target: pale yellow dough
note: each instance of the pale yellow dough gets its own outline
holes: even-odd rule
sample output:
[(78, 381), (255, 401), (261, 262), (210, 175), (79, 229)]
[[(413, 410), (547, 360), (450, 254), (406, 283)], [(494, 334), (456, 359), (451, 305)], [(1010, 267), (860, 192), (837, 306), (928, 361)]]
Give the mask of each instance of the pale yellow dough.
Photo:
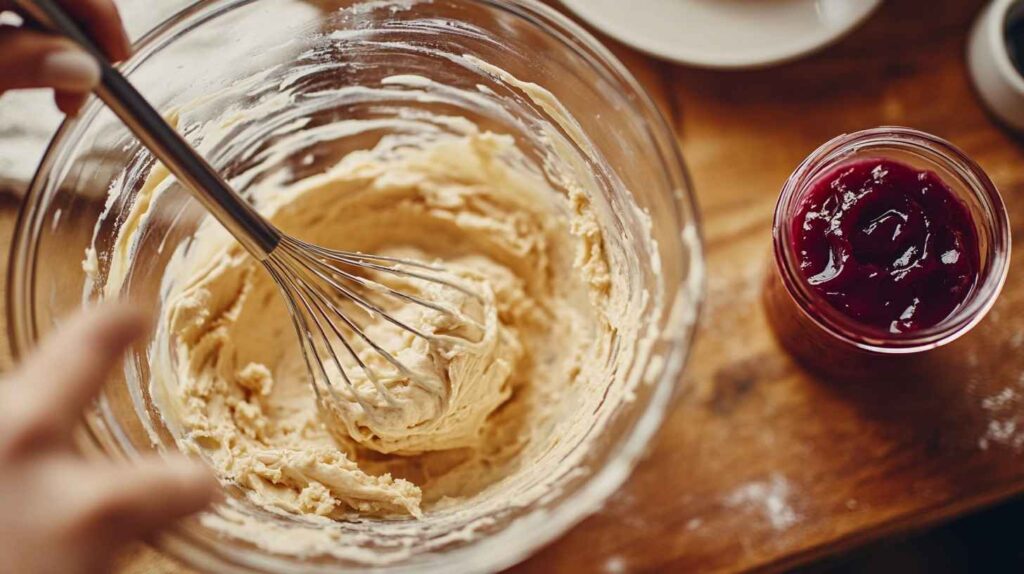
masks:
[[(165, 418), (176, 431), (180, 446), (206, 457), (222, 479), (239, 484), (253, 502), (266, 508), (338, 518), (349, 515), (420, 515), (433, 506), (473, 496), (521, 467), (524, 450), (540, 458), (558, 441), (552, 434), (584, 399), (561, 400), (571, 387), (599, 394), (607, 385), (615, 318), (608, 318), (613, 287), (601, 231), (587, 197), (582, 192), (556, 193), (538, 172), (528, 169), (510, 137), (475, 132), (381, 155), (369, 151), (354, 153), (326, 173), (277, 189), (260, 208), (284, 231), (329, 248), (395, 255), (442, 264), (483, 297), (479, 302), (449, 288), (432, 287), (421, 293), (480, 323), (477, 327), (452, 322), (452, 316), (397, 302), (388, 308), (398, 317), (429, 333), (452, 333), (473, 343), (433, 346), (418, 337), (381, 322), (369, 323), (368, 334), (431, 384), (416, 386), (396, 375), (385, 381), (397, 400), (394, 407), (375, 399), (371, 384), (356, 373), (354, 383), (369, 408), (340, 386), (341, 405), (327, 417), (317, 408), (284, 301), (266, 271), (213, 222), (204, 223), (188, 250), (179, 250), (165, 272), (169, 280), (159, 344), (168, 346), (169, 359), (153, 363)], [(363, 357), (384, 370), (381, 356), (370, 353)], [(410, 280), (399, 286), (415, 292), (425, 286)]]

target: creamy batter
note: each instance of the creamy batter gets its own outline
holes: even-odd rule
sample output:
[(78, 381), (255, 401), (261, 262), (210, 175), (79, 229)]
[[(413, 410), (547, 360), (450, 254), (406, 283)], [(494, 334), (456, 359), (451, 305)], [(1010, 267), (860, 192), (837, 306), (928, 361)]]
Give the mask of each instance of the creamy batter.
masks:
[[(185, 279), (167, 298), (165, 320), (174, 351), (176, 372), (163, 374), (173, 385), (171, 407), (164, 413), (180, 426), (182, 445), (207, 457), (221, 476), (247, 488), (253, 501), (287, 511), (338, 517), (353, 512), (370, 515), (419, 514), (445, 497), (471, 496), (519, 464), (516, 457), (538, 430), (550, 425), (560, 395), (572, 385), (600, 385), (600, 381), (576, 380), (600, 375), (614, 327), (606, 314), (610, 283), (600, 230), (584, 196), (557, 197), (540, 176), (515, 168), (513, 139), (489, 133), (473, 133), (381, 159), (372, 153), (355, 153), (326, 173), (280, 190), (277, 204), (267, 210), (278, 227), (316, 245), (441, 263), (483, 299), (478, 301), (454, 289), (409, 279), (388, 284), (453, 307), (477, 323), (450, 345), (436, 345), (380, 320), (364, 321), (369, 335), (413, 371), (424, 374), (438, 384), (423, 389), (397, 374), (385, 381), (398, 404), (390, 408), (369, 381), (352, 368), (356, 390), (370, 408), (360, 404), (329, 367), (342, 399), (332, 417), (319, 411), (284, 302), (267, 272), (217, 227), (204, 227), (189, 250), (166, 273)], [(444, 333), (449, 316), (392, 298), (388, 309), (397, 318), (424, 332)], [(379, 370), (387, 366), (381, 354), (368, 352), (362, 356)]]
[[(331, 360), (323, 364), (340, 400), (318, 405), (288, 308), (270, 274), (212, 219), (206, 217), (187, 241), (178, 242), (162, 271), (161, 319), (149, 352), (152, 400), (178, 447), (204, 458), (237, 497), (201, 518), (204, 525), (278, 553), (305, 555), (327, 553), (371, 564), (399, 560), (408, 554), (472, 540), (508, 510), (533, 505), (584, 474), (588, 450), (639, 382), (654, 329), (646, 318), (659, 310), (661, 295), (639, 286), (639, 260), (656, 270), (659, 265), (647, 218), (626, 194), (609, 203), (589, 166), (571, 146), (589, 149), (585, 136), (550, 93), (467, 56), (466, 61), (518, 88), (554, 118), (564, 131), (544, 126), (537, 136), (538, 153), (527, 156), (519, 139), (485, 130), (462, 117), (427, 113), (401, 114), (385, 126), (396, 133), (307, 176), (239, 177), (255, 207), (288, 235), (326, 248), (395, 256), (443, 267), (464, 290), (371, 273), (365, 276), (442, 305), (448, 312), (439, 312), (393, 298), (377, 298), (393, 316), (433, 338), (434, 342), (355, 311), (352, 315), (373, 339), (417, 375), (413, 380), (392, 368), (381, 354), (362, 348), (359, 356), (377, 375), (390, 401), (346, 354), (339, 359), (352, 384), (346, 384)], [(84, 267), (107, 295), (118, 292), (136, 264), (141, 238), (162, 228), (161, 207), (182, 192), (161, 166), (150, 169), (109, 253), (88, 252)], [(333, 96), (422, 100), (444, 96), (475, 106), (485, 100), (415, 76), (387, 78), (379, 88), (342, 88)], [(378, 129), (376, 120), (349, 120), (299, 128), (300, 140), (331, 141)], [(201, 147), (211, 148), (243, 120), (227, 111), (221, 124), (204, 124)], [(261, 156), (264, 164), (283, 162), (295, 153), (288, 139)], [(275, 95), (264, 108), (239, 112), (258, 119), (290, 103)], [(154, 443), (164, 435), (151, 428)]]

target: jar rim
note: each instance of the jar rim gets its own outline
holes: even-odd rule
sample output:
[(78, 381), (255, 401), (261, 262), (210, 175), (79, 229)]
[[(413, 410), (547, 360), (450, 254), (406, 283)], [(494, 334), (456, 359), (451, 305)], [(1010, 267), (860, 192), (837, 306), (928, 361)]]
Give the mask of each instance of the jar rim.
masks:
[[(834, 338), (865, 351), (881, 354), (909, 354), (923, 352), (952, 342), (971, 330), (987, 313), (996, 301), (1008, 274), (1011, 245), (1009, 219), (1000, 193), (982, 168), (961, 150), (945, 139), (916, 129), (898, 126), (883, 126), (837, 136), (823, 144), (802, 161), (786, 181), (775, 208), (772, 231), (774, 259), (785, 288), (801, 313), (816, 326)], [(979, 279), (964, 303), (936, 325), (906, 335), (886, 337), (844, 314), (811, 289), (799, 271), (791, 243), (791, 231), (788, 219), (807, 187), (828, 168), (841, 164), (852, 156), (877, 147), (895, 148), (941, 163), (963, 180), (965, 190), (978, 202), (986, 217), (980, 223), (972, 210), (972, 216), (980, 231), (987, 228), (989, 238)]]

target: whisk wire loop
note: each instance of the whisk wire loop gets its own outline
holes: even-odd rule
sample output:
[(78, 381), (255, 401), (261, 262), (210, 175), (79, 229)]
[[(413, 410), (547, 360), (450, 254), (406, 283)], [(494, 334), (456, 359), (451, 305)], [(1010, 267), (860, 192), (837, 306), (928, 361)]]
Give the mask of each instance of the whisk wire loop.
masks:
[[(483, 329), (482, 324), (446, 305), (434, 302), (356, 272), (359, 268), (376, 275), (401, 277), (403, 281), (428, 282), (458, 291), (481, 302), (485, 300), (465, 286), (443, 276), (447, 272), (440, 267), (393, 257), (357, 254), (330, 250), (285, 236), (283, 240), (264, 262), (272, 277), (285, 294), (296, 331), (299, 335), (317, 399), (334, 401), (353, 400), (369, 413), (384, 407), (395, 407), (399, 404), (387, 382), (400, 380), (434, 394), (446, 396), (445, 382), (414, 371), (372, 337), (351, 314), (357, 309), (372, 319), (380, 319), (434, 346), (463, 341), (458, 337), (428, 333), (395, 316), (371, 297), (389, 297), (446, 315), (455, 322)], [(375, 353), (394, 370), (382, 372), (360, 353)], [(377, 396), (367, 396), (368, 387), (362, 387), (358, 381), (365, 377)], [(345, 397), (338, 395), (337, 384), (344, 384)], [(356, 369), (363, 374), (358, 379), (354, 377)]]

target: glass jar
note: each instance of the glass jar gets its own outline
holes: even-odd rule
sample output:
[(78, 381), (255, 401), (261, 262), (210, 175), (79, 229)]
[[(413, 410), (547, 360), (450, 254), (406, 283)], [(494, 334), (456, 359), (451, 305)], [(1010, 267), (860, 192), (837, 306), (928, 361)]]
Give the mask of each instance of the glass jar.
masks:
[[(764, 297), (768, 318), (781, 344), (798, 360), (812, 370), (831, 377), (858, 378), (871, 375), (881, 368), (893, 368), (907, 363), (905, 356), (920, 354), (956, 340), (978, 324), (997, 299), (1008, 272), (1011, 240), (1009, 222), (1000, 194), (980, 167), (952, 144), (930, 134), (903, 127), (880, 127), (837, 137), (823, 145), (804, 160), (785, 183), (775, 211), (773, 225), (774, 268), (767, 276)], [(978, 276), (973, 288), (953, 312), (934, 326), (904, 334), (886, 334), (867, 328), (838, 310), (812, 289), (801, 272), (792, 245), (791, 222), (796, 215), (801, 201), (819, 178), (833, 172), (838, 166), (864, 159), (888, 159), (935, 173), (966, 206), (977, 231), (980, 254)]]
[[(122, 71), (164, 113), (198, 100), (180, 126), (212, 163), (237, 182), (312, 176), (338, 163), (347, 153), (371, 147), (383, 137), (403, 137), (402, 122), (416, 122), (425, 110), (464, 115), (484, 128), (512, 135), (525, 154), (535, 158), (546, 143), (557, 142), (579, 159), (578, 168), (596, 180), (597, 200), (612, 215), (626, 196), (648, 214), (647, 222), (620, 219), (619, 237), (652, 234), (657, 258), (637, 241), (622, 253), (632, 283), (662, 304), (639, 311), (642, 331), (654, 335), (623, 370), (637, 383), (633, 400), (599, 406), (605, 425), (595, 426), (575, 468), (550, 489), (545, 481), (531, 486), (541, 494), (525, 505), (505, 504), (484, 516), (475, 535), (462, 537), (430, 520), (369, 520), (329, 523), (270, 513), (248, 503), (239, 488), (225, 487), (227, 504), (184, 522), (157, 541), (161, 548), (188, 564), (210, 572), (337, 572), (341, 571), (420, 572), (496, 571), (511, 565), (560, 535), (598, 508), (626, 479), (672, 404), (692, 336), (705, 275), (692, 190), (671, 128), (629, 72), (587, 32), (553, 10), (533, 0), (334, 1), (276, 0), (205, 0), (186, 9), (146, 36)], [(121, 229), (136, 222), (129, 219), (153, 159), (109, 112), (93, 100), (78, 118), (63, 124), (30, 188), (15, 232), (7, 303), (13, 354), (19, 358), (70, 313), (104, 289), (159, 307), (163, 272), (178, 247), (186, 245), (205, 215), (183, 189), (168, 189), (148, 205), (147, 225), (136, 233), (118, 285), (102, 284)], [(153, 340), (138, 343), (85, 417), (81, 444), (106, 456), (129, 459), (149, 453), (177, 450), (176, 441), (153, 401), (149, 355)], [(353, 548), (344, 558), (329, 553), (298, 556), (275, 552), (272, 543), (261, 545), (224, 535), (212, 526), (229, 513), (280, 537), (330, 529), (338, 545)], [(477, 64), (480, 60), (551, 92), (554, 100), (537, 103), (523, 88)], [(191, 126), (231, 116), (220, 144), (197, 140)], [(90, 246), (97, 250), (99, 285), (90, 282), (82, 263)], [(384, 81), (385, 77), (427, 77), (436, 83), (406, 87)], [(355, 131), (342, 121), (373, 119), (379, 128)], [(255, 102), (282, 103), (249, 115)], [(573, 121), (558, 123), (551, 117), (564, 111)], [(442, 508), (451, 526), (459, 517)], [(637, 341), (618, 341), (619, 347), (636, 346)]]

